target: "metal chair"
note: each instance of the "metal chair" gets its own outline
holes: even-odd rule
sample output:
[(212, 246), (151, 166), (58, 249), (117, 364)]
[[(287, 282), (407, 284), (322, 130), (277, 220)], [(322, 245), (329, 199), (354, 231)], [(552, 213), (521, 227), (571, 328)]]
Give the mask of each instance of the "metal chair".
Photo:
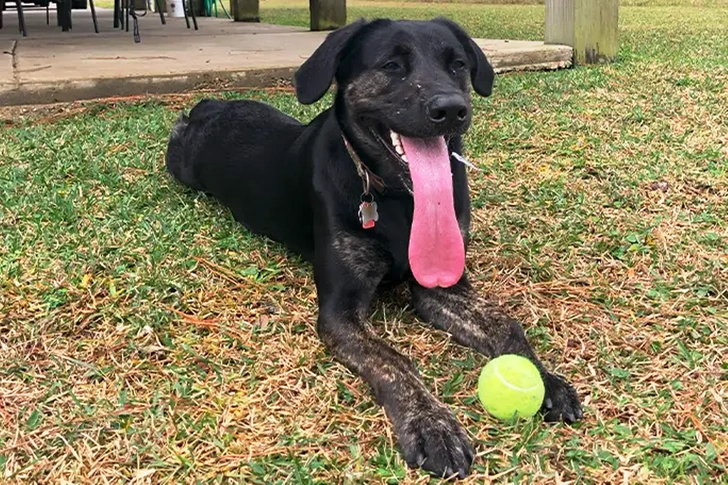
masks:
[[(24, 16), (22, 4), (22, 0), (14, 0), (18, 14), (19, 30), (23, 37), (27, 37), (27, 33)], [(0, 29), (4, 28), (3, 27), (3, 12), (8, 2), (5, 0), (0, 0)]]
[[(114, 28), (120, 28), (129, 30), (129, 16), (134, 17), (134, 14), (141, 17), (147, 16), (148, 11), (148, 3), (146, 2), (142, 15), (136, 14), (137, 10), (134, 4), (134, 0), (114, 0)], [(166, 20), (162, 9), (160, 0), (154, 0), (156, 10), (160, 18), (162, 25), (166, 25)]]
[[(72, 20), (71, 16), (72, 12), (72, 0), (54, 0), (57, 6), (57, 24), (61, 27), (64, 32), (72, 29)], [(99, 34), (98, 24), (94, 1), (92, 0), (88, 0), (90, 9), (95, 33)], [(47, 24), (49, 21), (48, 5), (47, 8)]]
[[(138, 17), (143, 17), (147, 15), (149, 5), (146, 1), (142, 15), (138, 14), (136, 9), (135, 0), (114, 0), (114, 18), (113, 22), (114, 28), (119, 28), (124, 29), (128, 32), (133, 23), (133, 34), (135, 43), (141, 42), (138, 24)], [(198, 30), (198, 26), (196, 17), (190, 1), (189, 7), (186, 2), (182, 0), (183, 12), (187, 28), (190, 28), (189, 18), (191, 15), (194, 26), (194, 30)], [(166, 21), (161, 6), (161, 0), (154, 0), (156, 9), (159, 15), (162, 24), (166, 26)]]

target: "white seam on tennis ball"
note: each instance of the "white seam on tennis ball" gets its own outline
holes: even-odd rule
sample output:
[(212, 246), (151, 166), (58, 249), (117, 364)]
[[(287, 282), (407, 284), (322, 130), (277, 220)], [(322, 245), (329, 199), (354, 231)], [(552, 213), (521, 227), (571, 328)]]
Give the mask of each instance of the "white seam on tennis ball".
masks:
[(514, 385), (507, 381), (501, 374), (497, 366), (494, 366), (494, 372), (504, 385), (514, 390), (522, 392), (526, 392), (534, 390), (539, 386), (537, 384), (529, 388), (522, 388)]

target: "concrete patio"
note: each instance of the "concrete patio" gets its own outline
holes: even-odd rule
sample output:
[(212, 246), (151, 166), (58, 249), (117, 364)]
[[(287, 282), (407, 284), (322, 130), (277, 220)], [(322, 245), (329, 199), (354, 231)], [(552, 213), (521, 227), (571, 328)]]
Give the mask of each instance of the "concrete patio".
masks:
[[(111, 10), (97, 9), (100, 34), (94, 34), (90, 11), (73, 11), (73, 31), (63, 33), (55, 22), (55, 12), (51, 11), (50, 25), (46, 25), (45, 11), (33, 10), (25, 13), (28, 36), (23, 38), (18, 32), (16, 12), (8, 10), (4, 12), (4, 27), (0, 32), (0, 105), (34, 104), (152, 93), (171, 93), (203, 88), (265, 87), (289, 83), (295, 70), (320, 44), (327, 34), (297, 27), (235, 22), (226, 19), (198, 18), (199, 30), (187, 29), (184, 19), (167, 17), (167, 25), (162, 25), (157, 14), (150, 12), (139, 20), (141, 43), (135, 43), (131, 32), (114, 29)], [(572, 47), (558, 45), (546, 45), (542, 42), (476, 39), (498, 72), (565, 68), (571, 65)]]

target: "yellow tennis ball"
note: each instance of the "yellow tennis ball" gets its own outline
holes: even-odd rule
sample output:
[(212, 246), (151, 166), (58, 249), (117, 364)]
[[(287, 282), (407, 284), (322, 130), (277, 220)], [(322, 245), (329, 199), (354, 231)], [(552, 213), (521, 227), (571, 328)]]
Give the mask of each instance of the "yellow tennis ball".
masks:
[(545, 393), (544, 383), (537, 368), (531, 361), (524, 357), (512, 354), (506, 354), (493, 359), (486, 364), (480, 374), (478, 382), (478, 396), (485, 410), (493, 416), (502, 420), (508, 420), (521, 417), (530, 417), (536, 414), (541, 407)]

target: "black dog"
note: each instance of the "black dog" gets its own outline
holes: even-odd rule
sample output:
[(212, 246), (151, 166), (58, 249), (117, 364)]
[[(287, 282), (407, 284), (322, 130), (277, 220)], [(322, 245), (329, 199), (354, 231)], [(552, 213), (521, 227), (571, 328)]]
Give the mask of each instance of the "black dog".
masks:
[(463, 428), (423, 384), (413, 363), (371, 332), (367, 320), (370, 302), (383, 283), (409, 283), (413, 305), (420, 319), (451, 334), (456, 341), (491, 357), (509, 353), (524, 355), (538, 366), (547, 387), (542, 409), (546, 420), (573, 422), (583, 417), (575, 389), (563, 379), (545, 369), (532, 350), (519, 323), (475, 294), (465, 274), (465, 253), (470, 223), (470, 204), (465, 168), (459, 160), (461, 137), (471, 123), (470, 86), (481, 96), (490, 96), (495, 73), (482, 51), (458, 25), (444, 18), (431, 21), (360, 20), (332, 33), (295, 74), (296, 93), (300, 103), (311, 104), (323, 97), (335, 78), (337, 89), (334, 105), (305, 126), (274, 108), (255, 101), (201, 101), (186, 118), (183, 114), (171, 133), (166, 162), (169, 171), (185, 185), (209, 193), (231, 210), (237, 220), (251, 231), (280, 242), (313, 263), (319, 308), (317, 331), (332, 355), (368, 382), (390, 419), (406, 462), (440, 475), (466, 477), (475, 455)]

